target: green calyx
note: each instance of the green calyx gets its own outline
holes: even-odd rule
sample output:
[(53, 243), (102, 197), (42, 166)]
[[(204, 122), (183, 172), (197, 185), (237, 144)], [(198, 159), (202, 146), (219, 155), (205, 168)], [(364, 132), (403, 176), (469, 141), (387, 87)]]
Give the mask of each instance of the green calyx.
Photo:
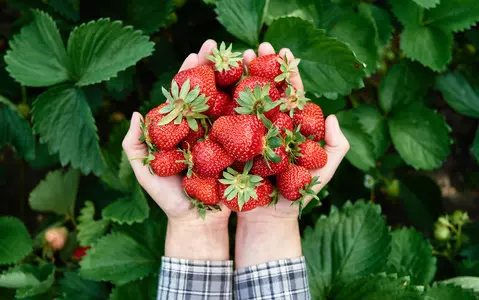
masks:
[(186, 166), (187, 164), (187, 177), (189, 178), (194, 174), (193, 172), (193, 168), (194, 164), (193, 161), (193, 157), (190, 150), (190, 146), (188, 143), (188, 147), (186, 150), (180, 149), (178, 151), (182, 152), (184, 156), (184, 160), (178, 160), (175, 162), (180, 163), (184, 163)]
[(219, 180), (222, 184), (229, 185), (224, 192), (223, 197), (230, 201), (237, 196), (239, 209), (242, 210), (243, 205), (252, 199), (258, 200), (258, 196), (256, 192), (256, 188), (262, 184), (263, 179), (261, 176), (248, 174), (253, 164), (253, 160), (249, 160), (246, 164), (242, 173), (230, 168), (223, 172), (224, 178)]
[(276, 107), (282, 103), (281, 101), (277, 101), (273, 102), (271, 98), (269, 97), (270, 83), (267, 83), (262, 89), (260, 85), (256, 85), (252, 91), (249, 87), (245, 87), (245, 91), (239, 92), (239, 98), (236, 100), (240, 106), (240, 107), (235, 108), (235, 111), (240, 114), (244, 114), (257, 115), (260, 119), (264, 120), (264, 113), (269, 111)]
[(310, 99), (305, 97), (304, 95), (304, 91), (300, 90), (295, 90), (293, 86), (289, 85), (286, 90), (285, 92), (285, 96), (281, 100), (281, 104), (280, 108), (282, 112), (289, 112), (289, 116), (292, 117), (296, 109), (303, 110), (305, 105)]
[(277, 60), (280, 64), (280, 69), (282, 73), (282, 74), (278, 75), (274, 80), (276, 82), (280, 82), (284, 80), (289, 84), (291, 84), (290, 81), (290, 74), (296, 72), (297, 72), (297, 68), (300, 62), (300, 59), (293, 59), (293, 60), (289, 62), (287, 57), (286, 55), (282, 58), (278, 58)]
[(285, 130), (286, 135), (284, 139), (285, 147), (288, 154), (289, 159), (291, 163), (295, 163), (295, 159), (303, 155), (300, 152), (300, 145), (307, 140), (300, 132), (300, 126), (299, 124), (292, 132), (286, 129)]
[(218, 205), (208, 205), (192, 197), (191, 197), (184, 191), (191, 204), (190, 209), (196, 209), (200, 217), (204, 220), (205, 220), (207, 212), (217, 212), (221, 211), (221, 207)]
[(162, 108), (159, 112), (167, 115), (162, 118), (159, 123), (160, 126), (168, 124), (174, 120), (174, 124), (180, 124), (184, 118), (188, 122), (188, 126), (194, 131), (198, 131), (198, 125), (195, 119), (204, 119), (208, 117), (202, 113), (209, 109), (209, 107), (206, 103), (209, 99), (203, 94), (200, 95), (200, 87), (198, 86), (190, 90), (190, 80), (188, 79), (183, 84), (180, 89), (177, 83), (173, 79), (171, 86), (171, 94), (163, 86), (162, 91), (168, 102), (168, 105)]
[(265, 143), (264, 141), (263, 153), (262, 153), (269, 168), (269, 162), (271, 161), (275, 163), (280, 163), (281, 159), (273, 150), (283, 145), (283, 142), (279, 136), (280, 136), (280, 132), (278, 128), (274, 126), (271, 126), (266, 135), (264, 138)]
[(215, 70), (220, 72), (229, 70), (233, 67), (239, 67), (239, 63), (242, 59), (242, 52), (232, 52), (232, 45), (231, 43), (227, 49), (224, 42), (221, 42), (219, 49), (214, 47), (213, 51), (213, 55), (206, 54), (205, 56), (211, 61), (215, 63)]
[(153, 144), (149, 138), (148, 131), (148, 124), (149, 120), (148, 119), (142, 120), (141, 120), (140, 124), (140, 128), (142, 132), (142, 136), (138, 139), (142, 142), (145, 142), (147, 145), (149, 153), (158, 151), (157, 147)]
[[(301, 196), (298, 200), (294, 201), (291, 205), (299, 205), (299, 218), (301, 218), (305, 198), (309, 196), (319, 201), (320, 200), (316, 192), (312, 189), (315, 185), (320, 184), (319, 177), (320, 176), (314, 176), (311, 181), (311, 182), (305, 185), (304, 188), (298, 192), (302, 195)], [(319, 202), (318, 206), (321, 204)]]

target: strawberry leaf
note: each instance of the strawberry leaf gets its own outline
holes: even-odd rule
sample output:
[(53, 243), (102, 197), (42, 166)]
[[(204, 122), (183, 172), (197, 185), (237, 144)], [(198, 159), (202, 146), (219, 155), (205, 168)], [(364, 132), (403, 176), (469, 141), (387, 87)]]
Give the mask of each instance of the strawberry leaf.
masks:
[(47, 174), (44, 180), (40, 182), (30, 194), (29, 201), (30, 207), (34, 210), (45, 212), (53, 212), (59, 215), (73, 216), (80, 175), (79, 170), (71, 169), (66, 173), (63, 174), (61, 170), (52, 171)]
[(139, 184), (136, 184), (130, 196), (118, 200), (103, 209), (102, 214), (103, 218), (121, 224), (125, 223), (130, 225), (136, 222), (141, 222), (145, 220), (148, 216), (150, 211), (147, 200)]
[(426, 289), (424, 296), (429, 300), (448, 300), (452, 299), (469, 300), (477, 300), (477, 297), (473, 290), (462, 288), (460, 286), (456, 286), (451, 284), (446, 284), (438, 283), (440, 284), (435, 283), (432, 287)]
[[(0, 265), (17, 263), (32, 251), (32, 241), (24, 224), (16, 218), (10, 217), (0, 217), (0, 232), (2, 233), (0, 236)], [(0, 274), (0, 286), (2, 286), (2, 277)]]
[[(326, 36), (325, 30), (317, 29), (309, 22), (293, 17), (288, 17), (279, 19), (273, 22), (266, 33), (264, 41), (270, 41), (277, 50), (283, 47), (288, 47), (301, 61), (299, 68), (306, 90), (318, 94), (332, 93), (349, 94), (352, 89), (362, 86), (362, 79), (365, 75), (365, 69), (363, 65), (346, 44), (336, 39)], [(297, 32), (301, 32), (300, 36)]]
[(23, 286), (19, 287), (16, 292), (16, 298), (25, 298), (30, 297), (44, 293), (50, 289), (54, 282), (55, 278), (55, 266), (52, 264), (44, 264), (44, 265), (37, 267), (30, 266), (28, 265), (23, 268), (22, 271), (27, 274), (29, 273), (34, 275), (37, 279), (39, 283), (32, 284), (29, 282)]
[(401, 276), (411, 276), (411, 283), (417, 285), (428, 285), (433, 279), (437, 268), (436, 265), (436, 257), (432, 255), (433, 249), (430, 243), (424, 239), (423, 235), (412, 229), (403, 228), (392, 232), (392, 246), (389, 258), (389, 265)]
[(68, 72), (69, 60), (63, 42), (57, 27), (53, 19), (47, 14), (38, 10), (32, 11), (33, 21), (29, 24), (23, 27), (19, 34), (13, 37), (10, 43), (10, 50), (5, 54), (6, 69), (15, 80), (25, 86), (44, 87), (64, 82), (70, 80), (69, 71)]
[(471, 150), (472, 153), (478, 162), (479, 162), (479, 126), (478, 129), (477, 128), (475, 136)]
[(479, 118), (479, 86), (470, 81), (465, 75), (457, 71), (445, 73), (439, 76), (436, 82), (436, 88), (440, 90), (448, 104), (457, 112), (470, 117)]
[(359, 201), (352, 204), (348, 201), (341, 210), (333, 207), (329, 215), (319, 218), (314, 228), (306, 228), (302, 242), (303, 250), (306, 260), (312, 299), (329, 299), (330, 292), (339, 289), (359, 277), (384, 270), (390, 250), (391, 239), (384, 218), (378, 205)]
[(105, 284), (84, 279), (78, 275), (78, 273), (70, 271), (64, 272), (64, 277), (59, 280), (58, 291), (63, 295), (62, 299), (87, 300), (87, 299), (94, 300), (101, 300), (108, 299), (108, 292)]
[(110, 222), (107, 220), (94, 220), (95, 211), (94, 204), (90, 201), (86, 201), (84, 208), (80, 211), (80, 215), (78, 217), (78, 223), (77, 227), (78, 233), (77, 238), (81, 247), (86, 247), (91, 245), (106, 232), (109, 226)]
[(60, 163), (64, 165), (71, 163), (71, 167), (81, 169), (86, 175), (92, 171), (98, 175), (104, 170), (105, 164), (99, 146), (96, 126), (89, 106), (85, 98), (84, 92), (80, 89), (72, 87), (68, 85), (61, 85), (49, 89), (38, 97), (34, 103), (32, 112), (34, 125), (33, 129), (35, 133), (40, 134), (40, 142), (47, 143), (50, 153), (59, 153)]
[(360, 124), (362, 128), (367, 134), (371, 136), (371, 140), (374, 146), (374, 151), (376, 159), (378, 159), (384, 155), (389, 145), (389, 140), (387, 124), (386, 119), (383, 117), (375, 106), (367, 104), (362, 104), (357, 107), (353, 109), (353, 113), (357, 120)]
[(112, 291), (109, 298), (111, 300), (136, 299), (148, 299), (152, 300), (157, 298), (158, 277), (157, 274), (153, 274), (139, 280), (133, 281), (126, 284), (120, 286), (116, 286)]
[(169, 14), (174, 11), (175, 3), (173, 0), (152, 1), (153, 0), (137, 0), (130, 2), (131, 1), (119, 2), (122, 3), (127, 3), (127, 7), (122, 7), (122, 11), (126, 11), (127, 16), (126, 16), (125, 20), (136, 28), (142, 30), (145, 34), (149, 35), (157, 31), (162, 27), (165, 26), (168, 19)]
[(471, 289), (475, 291), (477, 293), (479, 293), (479, 277), (465, 276), (459, 276), (461, 277), (456, 277), (441, 281), (441, 283), (450, 284), (461, 287), (465, 289)]
[(479, 2), (475, 0), (441, 0), (439, 5), (432, 9), (430, 9), (424, 19), (424, 24), (437, 27), (445, 32), (455, 32), (462, 31), (471, 27), (477, 22), (479, 21)]
[(49, 0), (48, 3), (54, 10), (70, 20), (77, 22), (79, 20), (80, 16), (80, 0)]
[(140, 31), (134, 31), (131, 26), (123, 26), (122, 22), (118, 21), (111, 21), (108, 19), (100, 19), (81, 25), (73, 30), (68, 41), (67, 52), (71, 60), (71, 64), (69, 69), (73, 78), (78, 86), (88, 85), (104, 81), (116, 76), (120, 72), (135, 64), (140, 60), (150, 55), (153, 51), (154, 43), (149, 41), (147, 36), (142, 35)]

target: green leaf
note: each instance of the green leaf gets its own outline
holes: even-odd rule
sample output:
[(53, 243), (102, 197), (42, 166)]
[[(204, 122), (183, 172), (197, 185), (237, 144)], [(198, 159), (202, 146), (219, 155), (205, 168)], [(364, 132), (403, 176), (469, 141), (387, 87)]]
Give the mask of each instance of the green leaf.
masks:
[(103, 155), (105, 159), (106, 167), (100, 178), (105, 183), (112, 189), (120, 191), (125, 192), (129, 191), (128, 187), (124, 186), (120, 180), (119, 175), (120, 165), (122, 160), (123, 152), (121, 144), (129, 128), (129, 121), (124, 120), (112, 128), (108, 141), (108, 147), (102, 150)]
[(106, 287), (104, 284), (84, 279), (75, 272), (68, 271), (64, 273), (64, 277), (61, 278), (59, 282), (59, 292), (63, 297), (64, 299), (73, 300), (104, 300), (108, 299), (108, 292)]
[(459, 286), (465, 289), (469, 289), (473, 290), (477, 293), (479, 293), (479, 277), (466, 276), (462, 276), (460, 277), (456, 277), (441, 281), (441, 283), (447, 284), (451, 284), (457, 286)]
[(7, 69), (11, 76), (17, 81), (26, 86), (43, 87), (49, 86), (70, 80), (68, 69), (69, 60), (57, 26), (51, 17), (47, 14), (37, 10), (32, 11), (33, 22), (23, 27), (19, 34), (13, 37), (10, 43), (10, 49), (5, 56), (5, 61), (7, 64)]
[(340, 96), (336, 99), (329, 99), (325, 97), (317, 97), (313, 95), (308, 95), (307, 93), (307, 97), (311, 99), (313, 103), (314, 103), (320, 106), (325, 116), (336, 113), (337, 112), (345, 108), (347, 104), (347, 100), (344, 96)]
[(134, 186), (137, 181), (129, 160), (125, 152), (122, 152), (121, 161), (120, 160), (119, 171), (119, 175), (118, 173), (119, 181), (120, 185), (124, 188), (122, 189), (130, 191), (134, 189)]
[(16, 294), (16, 298), (25, 298), (30, 297), (44, 293), (48, 291), (53, 284), (55, 280), (55, 266), (52, 264), (46, 264), (37, 268), (33, 271), (39, 282), (39, 283), (32, 285), (28, 285), (17, 289)]
[(149, 208), (147, 200), (139, 184), (136, 185), (130, 197), (120, 199), (114, 202), (102, 210), (102, 214), (103, 218), (122, 224), (125, 223), (130, 224), (130, 225), (136, 222), (141, 222), (147, 218), (149, 214)]
[(0, 287), (15, 289), (30, 286), (38, 285), (40, 282), (33, 272), (33, 266), (27, 265), (21, 265), (10, 269), (0, 274)]
[[(0, 232), (2, 233), (0, 236), (0, 265), (11, 264), (19, 262), (32, 251), (32, 241), (24, 224), (19, 219), (11, 217), (0, 217)], [(0, 287), (2, 282), (0, 278)]]
[(144, 245), (139, 243), (129, 236), (123, 233), (113, 233), (99, 239), (92, 249), (88, 250), (86, 255), (80, 263), (80, 275), (85, 278), (97, 281), (105, 280), (121, 285), (143, 277), (153, 272), (157, 272), (161, 260), (161, 256), (156, 256)]
[(328, 299), (331, 290), (338, 288), (340, 290), (343, 286), (359, 277), (378, 272), (385, 267), (390, 250), (390, 236), (379, 206), (359, 201), (354, 204), (346, 203), (340, 212), (334, 206), (329, 215), (320, 217), (314, 228), (306, 228), (302, 244), (308, 270), (312, 299)]
[(419, 290), (410, 285), (410, 281), (408, 277), (397, 278), (397, 275), (387, 275), (383, 273), (379, 274), (371, 275), (363, 277), (351, 283), (340, 289), (339, 293), (333, 298), (336, 300), (377, 300), (381, 299), (394, 300), (424, 300)]
[(80, 16), (80, 0), (48, 0), (48, 3), (52, 8), (63, 16), (67, 18), (72, 21), (76, 22), (79, 20)]
[(352, 89), (362, 86), (362, 79), (365, 75), (364, 67), (347, 45), (334, 38), (326, 36), (325, 31), (316, 28), (309, 22), (293, 17), (279, 19), (272, 23), (265, 35), (265, 41), (269, 41), (277, 50), (287, 46), (301, 61), (299, 68), (305, 86), (305, 90), (319, 95), (329, 93), (349, 94)]
[(358, 10), (361, 15), (370, 21), (374, 28), (376, 33), (376, 44), (380, 49), (384, 47), (389, 41), (392, 38), (392, 34), (394, 29), (390, 15), (387, 11), (379, 7), (372, 4), (362, 3), (358, 6)]
[(140, 300), (156, 300), (157, 298), (158, 277), (157, 274), (153, 274), (143, 279), (131, 282), (124, 285), (117, 286), (113, 289), (109, 299), (112, 300), (137, 299)]
[(478, 162), (479, 162), (479, 126), (478, 129), (476, 131), (475, 138), (474, 138), (471, 150), (472, 153)]
[(441, 0), (441, 3), (436, 7), (428, 11), (428, 12), (424, 19), (424, 24), (435, 26), (441, 29), (445, 32), (455, 32), (462, 31), (471, 27), (477, 22), (479, 21), (479, 2), (475, 0)]
[(240, 40), (251, 46), (257, 46), (259, 43), (259, 35), (261, 31), (265, 14), (267, 9), (267, 0), (245, 0), (241, 1), (231, 0), (218, 0), (216, 3), (216, 11), (218, 20), (226, 29), (229, 32)]
[(133, 1), (126, 1), (129, 7), (125, 8), (127, 15), (126, 20), (137, 29), (142, 30), (145, 34), (149, 35), (157, 31), (166, 24), (169, 14), (174, 10), (174, 1), (170, 0), (155, 1), (149, 0), (137, 0)]
[(347, 159), (356, 167), (362, 170), (366, 171), (376, 166), (376, 162), (375, 147), (369, 134), (363, 129), (361, 125), (355, 117), (352, 110), (338, 112), (337, 117), (342, 131), (348, 140), (350, 145), (350, 149), (346, 156)]
[(371, 136), (371, 140), (374, 146), (375, 159), (378, 159), (383, 156), (387, 149), (389, 145), (389, 139), (388, 132), (387, 123), (385, 119), (374, 105), (362, 104), (357, 107), (353, 109), (353, 113), (357, 120), (361, 125), (362, 129)]
[(86, 174), (92, 171), (98, 175), (104, 170), (104, 161), (99, 148), (96, 125), (89, 106), (81, 89), (71, 87), (67, 85), (62, 85), (51, 88), (39, 96), (34, 103), (32, 112), (34, 125), (33, 128), (34, 132), (40, 134), (40, 142), (48, 144), (50, 153), (59, 153), (60, 162), (64, 166), (70, 162), (72, 167), (80, 169)]
[(61, 170), (52, 171), (48, 173), (44, 180), (40, 182), (30, 194), (29, 201), (30, 207), (34, 210), (45, 212), (53, 212), (60, 215), (66, 215), (73, 216), (79, 182), (80, 174), (76, 169), (70, 169), (67, 173), (63, 174)]
[(434, 75), (430, 70), (417, 63), (402, 60), (391, 67), (386, 75), (381, 81), (378, 94), (380, 107), (387, 113), (394, 111), (399, 111), (404, 107), (415, 102), (422, 102), (425, 95), (432, 82)]
[(389, 2), (393, 13), (396, 17), (404, 26), (411, 27), (416, 27), (421, 25), (424, 14), (424, 10), (412, 0), (393, 0)]
[(442, 116), (421, 104), (414, 104), (405, 109), (401, 110), (389, 120), (389, 128), (393, 143), (399, 153), (406, 163), (417, 169), (432, 170), (440, 167), (450, 152), (450, 147), (449, 128)]
[[(442, 1), (440, 0), (412, 0), (416, 3), (422, 7), (428, 9), (432, 8), (439, 4)], [(446, 1), (448, 0), (443, 0)]]
[(479, 118), (479, 86), (471, 84), (465, 76), (457, 71), (441, 74), (438, 78), (436, 84), (436, 88), (440, 90), (448, 104), (457, 112), (470, 117)]
[(419, 62), (435, 71), (439, 71), (445, 68), (452, 59), (453, 36), (452, 33), (441, 31), (443, 30), (433, 27), (406, 27), (402, 33), (400, 41), (401, 50), (410, 58)]
[(319, 25), (317, 22), (321, 20), (322, 5), (321, 1), (299, 0), (269, 0), (269, 4), (266, 17), (265, 15), (265, 24), (270, 25), (273, 21), (282, 17), (297, 17), (310, 22), (314, 24)]
[(341, 17), (341, 18), (328, 33), (332, 36), (347, 44), (355, 54), (359, 60), (366, 64), (366, 75), (369, 76), (377, 69), (378, 51), (376, 43), (376, 31), (374, 27), (368, 19), (352, 11)]
[(133, 82), (134, 68), (131, 67), (117, 74), (117, 77), (112, 78), (106, 82), (106, 87), (109, 93), (114, 99), (119, 100), (123, 100), (132, 92), (134, 83)]
[(389, 264), (402, 276), (411, 276), (411, 283), (415, 285), (428, 285), (433, 279), (437, 268), (436, 265), (436, 258), (432, 253), (433, 249), (430, 243), (424, 239), (422, 235), (412, 228), (403, 228), (392, 232), (392, 246), (389, 258)]
[(24, 157), (28, 160), (32, 160), (35, 159), (35, 140), (29, 123), (19, 112), (13, 103), (0, 95), (0, 149), (5, 145), (11, 145)]
[(109, 226), (110, 222), (107, 220), (94, 220), (95, 211), (94, 204), (90, 201), (85, 201), (85, 207), (80, 211), (80, 215), (78, 217), (78, 223), (77, 228), (78, 232), (78, 236), (77, 236), (80, 246), (85, 247), (92, 245), (100, 237), (106, 232)]
[(150, 55), (153, 51), (154, 43), (149, 41), (147, 36), (142, 35), (140, 31), (136, 31), (130, 26), (123, 26), (122, 22), (118, 21), (111, 21), (108, 19), (99, 19), (82, 25), (74, 29), (70, 36), (68, 43), (67, 51), (71, 61), (69, 69), (73, 78), (78, 86), (88, 85), (104, 81), (116, 76), (120, 72), (135, 64), (140, 60)]
[(447, 284), (435, 284), (430, 288), (428, 288), (424, 294), (427, 300), (449, 300), (453, 299), (460, 300), (477, 300), (477, 298), (473, 291), (471, 290), (464, 289), (458, 286)]

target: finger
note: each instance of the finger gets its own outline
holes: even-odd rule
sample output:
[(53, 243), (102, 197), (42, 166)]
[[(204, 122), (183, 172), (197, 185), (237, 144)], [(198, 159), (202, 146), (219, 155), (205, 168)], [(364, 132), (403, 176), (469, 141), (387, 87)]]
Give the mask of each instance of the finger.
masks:
[[(290, 74), (290, 81), (296, 90), (300, 90), (304, 91), (304, 88), (300, 74), (297, 67), (295, 67)], [(293, 61), (295, 58), (293, 54), (290, 49), (286, 48), (282, 48), (278, 54), (282, 57), (286, 57), (288, 61), (289, 62)]]
[(328, 160), (326, 165), (322, 168), (311, 172), (313, 176), (318, 176), (321, 183), (314, 188), (315, 191), (319, 191), (321, 189), (330, 181), (341, 162), (347, 153), (350, 147), (349, 142), (341, 131), (338, 121), (335, 115), (331, 115), (326, 119), (325, 126), (326, 130), (325, 135), (325, 140), (326, 144), (324, 148), (328, 155)]
[(182, 71), (196, 67), (199, 65), (198, 59), (198, 55), (194, 53), (191, 53), (184, 61), (179, 71), (181, 72)]
[(208, 40), (204, 42), (199, 51), (198, 56), (198, 64), (201, 65), (209, 64), (210, 60), (207, 59), (205, 55), (206, 54), (212, 55), (212, 50), (215, 48), (217, 48), (217, 44), (214, 40), (210, 39), (208, 39)]
[(261, 43), (258, 49), (258, 56), (262, 56), (271, 54), (275, 54), (275, 51), (273, 47), (270, 43), (266, 42), (262, 42), (264, 43)]
[(139, 140), (142, 135), (140, 125), (142, 118), (141, 114), (134, 112), (130, 123), (130, 127), (122, 143), (122, 147), (130, 161), (133, 170), (139, 182), (142, 182), (142, 179), (149, 175), (148, 168), (143, 165), (141, 158), (148, 156), (148, 150), (146, 144)]
[(246, 68), (247, 67), (248, 67), (251, 61), (256, 58), (256, 55), (254, 51), (255, 50), (249, 49), (245, 51), (244, 50), (243, 57), (243, 62)]

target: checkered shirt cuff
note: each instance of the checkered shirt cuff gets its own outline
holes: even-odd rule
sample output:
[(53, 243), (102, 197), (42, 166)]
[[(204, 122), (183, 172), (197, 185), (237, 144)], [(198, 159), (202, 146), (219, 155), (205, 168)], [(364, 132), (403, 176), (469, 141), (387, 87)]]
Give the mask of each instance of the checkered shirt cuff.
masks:
[(288, 300), (292, 299), (296, 300), (311, 299), (309, 289), (306, 266), (304, 257), (296, 258), (269, 262), (262, 264), (241, 269), (235, 271), (234, 276), (234, 283), (235, 299), (239, 299), (243, 300), (248, 299), (264, 300), (268, 299), (281, 300)]
[(208, 299), (217, 300), (232, 299), (233, 295), (233, 261), (200, 261), (163, 257), (161, 267), (157, 299), (161, 300), (165, 299), (186, 300), (204, 300)]

